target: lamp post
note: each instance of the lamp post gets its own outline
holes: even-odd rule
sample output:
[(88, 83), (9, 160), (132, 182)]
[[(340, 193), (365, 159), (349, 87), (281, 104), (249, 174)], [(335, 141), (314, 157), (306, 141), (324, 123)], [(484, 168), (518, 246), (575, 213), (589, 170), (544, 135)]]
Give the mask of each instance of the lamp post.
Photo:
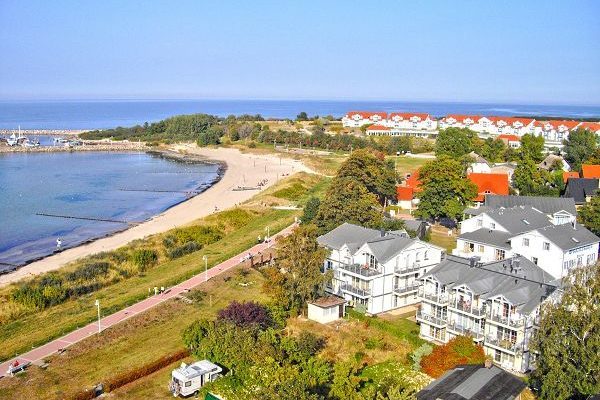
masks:
[(95, 301), (96, 308), (97, 306), (98, 322), (98, 333), (101, 333), (101, 329), (100, 314), (100, 302), (97, 298)]
[(205, 281), (208, 281), (207, 267), (207, 263), (208, 257), (205, 255), (204, 254), (202, 258), (205, 264)]
[(269, 247), (270, 239), (270, 228), (268, 225), (265, 229), (267, 233), (267, 235), (265, 239), (265, 241)]

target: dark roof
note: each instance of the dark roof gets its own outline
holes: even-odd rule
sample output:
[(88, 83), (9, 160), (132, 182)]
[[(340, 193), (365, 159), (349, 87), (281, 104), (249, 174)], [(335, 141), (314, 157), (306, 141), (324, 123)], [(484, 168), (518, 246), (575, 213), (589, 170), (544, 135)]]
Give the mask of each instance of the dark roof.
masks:
[(326, 297), (321, 297), (309, 303), (322, 308), (329, 308), (334, 306), (338, 306), (346, 303), (346, 300), (337, 296), (324, 296)]
[(590, 197), (594, 196), (598, 194), (600, 180), (591, 178), (568, 178), (566, 188), (563, 197), (568, 198), (573, 198), (576, 204), (586, 204), (586, 197)]
[(525, 389), (526, 385), (523, 381), (509, 373), (495, 366), (488, 368), (482, 365), (461, 365), (447, 372), (441, 377), (431, 383), (417, 394), (417, 400), (509, 400), (513, 399), (517, 396)]
[(511, 248), (510, 243), (510, 238), (514, 236), (513, 234), (495, 230), (490, 230), (485, 228), (481, 228), (477, 230), (472, 232), (464, 233), (459, 236), (460, 239), (467, 240), (473, 242), (491, 245), (495, 247), (509, 249)]
[(379, 230), (371, 229), (348, 223), (344, 223), (331, 231), (323, 235), (318, 237), (318, 243), (323, 246), (339, 250), (346, 244), (352, 253), (358, 250), (365, 242), (379, 238), (383, 236)]
[(485, 206), (492, 208), (498, 208), (502, 207), (507, 208), (523, 205), (529, 205), (546, 214), (553, 214), (562, 210), (566, 211), (573, 215), (577, 215), (574, 199), (570, 198), (561, 198), (537, 196), (507, 196), (487, 194), (485, 200)]

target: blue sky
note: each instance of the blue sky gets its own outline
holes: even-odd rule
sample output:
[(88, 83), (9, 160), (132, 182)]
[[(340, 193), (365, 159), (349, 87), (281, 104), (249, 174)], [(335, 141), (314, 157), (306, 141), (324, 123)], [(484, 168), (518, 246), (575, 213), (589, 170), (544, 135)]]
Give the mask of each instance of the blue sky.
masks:
[(329, 99), (504, 102), (513, 103), (600, 104), (600, 1), (257, 1), (69, 1), (0, 0), (0, 99), (125, 98), (208, 98)]

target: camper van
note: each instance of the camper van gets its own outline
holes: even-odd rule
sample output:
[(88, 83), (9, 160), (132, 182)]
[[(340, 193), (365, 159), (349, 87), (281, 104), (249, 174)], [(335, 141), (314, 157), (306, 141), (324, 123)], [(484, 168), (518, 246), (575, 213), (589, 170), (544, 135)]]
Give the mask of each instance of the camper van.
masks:
[(172, 378), (169, 387), (174, 397), (181, 396), (189, 396), (194, 394), (208, 382), (212, 382), (221, 376), (222, 368), (215, 364), (207, 360), (202, 360), (189, 365), (182, 363), (180, 367), (172, 371)]

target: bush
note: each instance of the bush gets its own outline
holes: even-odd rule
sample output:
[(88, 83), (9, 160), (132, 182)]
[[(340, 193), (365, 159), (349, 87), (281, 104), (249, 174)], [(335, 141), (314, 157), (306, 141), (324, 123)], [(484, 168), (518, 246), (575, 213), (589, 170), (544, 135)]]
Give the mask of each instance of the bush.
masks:
[(138, 267), (141, 272), (145, 271), (147, 268), (153, 265), (157, 262), (158, 258), (156, 251), (149, 249), (138, 249), (133, 252), (132, 256), (132, 260), (134, 264)]
[(186, 243), (181, 246), (179, 246), (168, 252), (168, 257), (171, 259), (175, 259), (191, 253), (199, 250), (203, 247), (202, 246), (195, 242), (191, 241)]
[(426, 343), (424, 343), (410, 354), (410, 357), (412, 361), (412, 365), (413, 369), (417, 371), (421, 369), (421, 361), (423, 357), (429, 355), (433, 351), (433, 347), (430, 345)]
[(94, 262), (92, 263), (85, 264), (78, 268), (74, 271), (67, 274), (65, 278), (69, 281), (88, 280), (92, 280), (96, 278), (101, 276), (105, 276), (108, 272), (111, 265), (107, 262)]
[(485, 360), (485, 355), (482, 347), (475, 344), (471, 337), (463, 336), (457, 336), (444, 345), (436, 347), (429, 355), (422, 357), (421, 364), (422, 370), (433, 378), (437, 378), (447, 371), (461, 364), (483, 364)]
[(249, 327), (256, 326), (262, 329), (265, 329), (273, 324), (272, 319), (267, 308), (264, 306), (256, 302), (245, 302), (241, 303), (234, 300), (226, 307), (218, 312), (218, 320), (228, 322), (240, 327)]
[(24, 284), (11, 292), (11, 300), (26, 307), (38, 309), (43, 309), (53, 305), (63, 303), (68, 297), (67, 291), (63, 286), (63, 281), (61, 277), (56, 274), (52, 273), (45, 276), (39, 281), (35, 281)]

